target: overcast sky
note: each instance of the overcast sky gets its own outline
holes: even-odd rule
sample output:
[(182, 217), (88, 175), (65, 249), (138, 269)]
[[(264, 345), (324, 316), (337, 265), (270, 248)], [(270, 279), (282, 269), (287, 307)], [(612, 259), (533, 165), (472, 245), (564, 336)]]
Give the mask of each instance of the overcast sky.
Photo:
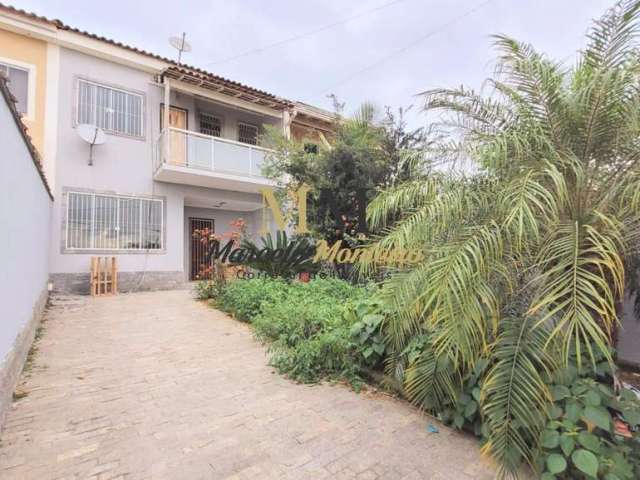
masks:
[[(145, 0), (74, 1), (70, 0), (14, 0), (9, 4), (52, 18), (58, 18), (70, 25), (163, 55), (174, 58), (177, 53), (168, 45), (167, 38), (185, 31), (194, 51), (184, 56), (185, 63), (208, 69), (212, 72), (291, 99), (300, 100), (330, 109), (332, 104), (326, 94), (334, 93), (347, 104), (347, 112), (352, 111), (363, 101), (372, 101), (381, 106), (405, 106), (420, 103), (415, 95), (425, 89), (463, 84), (477, 88), (492, 71), (491, 33), (503, 33), (528, 42), (557, 59), (574, 60), (576, 51), (584, 44), (584, 35), (592, 19), (601, 15), (613, 2), (608, 0), (365, 0), (348, 2), (344, 0), (208, 0), (187, 1)], [(229, 58), (351, 18), (358, 17), (317, 33), (234, 59)], [(422, 122), (419, 116), (412, 116), (411, 123)]]

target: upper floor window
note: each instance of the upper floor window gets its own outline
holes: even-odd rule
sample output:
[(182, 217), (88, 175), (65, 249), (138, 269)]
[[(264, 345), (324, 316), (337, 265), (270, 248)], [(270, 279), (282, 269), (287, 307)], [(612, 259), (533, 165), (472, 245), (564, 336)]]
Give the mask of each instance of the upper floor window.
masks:
[(221, 137), (222, 123), (221, 118), (207, 113), (200, 113), (200, 133), (216, 137)]
[(95, 125), (108, 132), (143, 138), (143, 95), (133, 93), (83, 80), (79, 80), (78, 95), (77, 122), (81, 124), (87, 123)]
[(258, 127), (254, 125), (243, 123), (238, 123), (238, 141), (244, 143), (255, 145), (257, 144), (258, 131)]
[(28, 111), (29, 76), (29, 69), (20, 67), (5, 63), (0, 62), (0, 71), (8, 78), (9, 82), (8, 87), (11, 92), (16, 98), (16, 107), (19, 113), (26, 115)]
[(66, 247), (70, 249), (93, 250), (158, 250), (162, 249), (163, 228), (163, 200), (92, 193), (69, 192), (67, 199)]

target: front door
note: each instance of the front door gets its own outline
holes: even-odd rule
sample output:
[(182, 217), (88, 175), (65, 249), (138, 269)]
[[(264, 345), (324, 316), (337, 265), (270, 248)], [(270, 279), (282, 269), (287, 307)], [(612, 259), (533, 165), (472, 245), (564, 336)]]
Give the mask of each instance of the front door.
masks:
[[(169, 146), (170, 150), (169, 159), (170, 164), (183, 166), (187, 166), (187, 133), (170, 130)], [(169, 126), (181, 130), (186, 131), (188, 127), (188, 111), (174, 106), (170, 106), (169, 113)], [(164, 107), (161, 105), (160, 115), (161, 125), (164, 126)]]
[(211, 232), (214, 232), (214, 220), (210, 219), (189, 218), (190, 248), (190, 280), (199, 280), (199, 274), (205, 266), (207, 245), (202, 243), (199, 237), (194, 237), (194, 232), (197, 230), (201, 231), (206, 228)]

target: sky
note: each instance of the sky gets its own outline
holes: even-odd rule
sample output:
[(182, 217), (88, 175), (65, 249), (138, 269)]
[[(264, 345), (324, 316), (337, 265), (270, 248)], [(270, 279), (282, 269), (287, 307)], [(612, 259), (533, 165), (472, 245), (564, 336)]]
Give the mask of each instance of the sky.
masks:
[(306, 0), (176, 0), (172, 1), (144, 0), (75, 1), (67, 0), (1, 0), (15, 6), (51, 18), (58, 18), (69, 25), (174, 59), (178, 54), (168, 43), (168, 37), (185, 33), (194, 51), (184, 54), (183, 62), (289, 99), (302, 101), (332, 110), (332, 100), (327, 96), (334, 93), (345, 105), (345, 113), (353, 112), (364, 101), (394, 108), (414, 106), (408, 117), (410, 124), (417, 126), (427, 122), (420, 109), (419, 93), (429, 89), (464, 85), (478, 89), (493, 71), (492, 34), (505, 34), (530, 43), (553, 58), (572, 64), (585, 41), (585, 34), (592, 21), (613, 4), (612, 0)]

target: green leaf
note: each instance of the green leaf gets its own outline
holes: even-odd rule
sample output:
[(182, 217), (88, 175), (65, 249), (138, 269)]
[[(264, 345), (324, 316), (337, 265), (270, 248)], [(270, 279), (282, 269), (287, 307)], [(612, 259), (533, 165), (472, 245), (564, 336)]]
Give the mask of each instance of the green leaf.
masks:
[(630, 409), (623, 409), (622, 412), (625, 421), (629, 423), (631, 426), (635, 426), (640, 424), (640, 410)]
[(591, 451), (595, 453), (598, 453), (600, 449), (600, 441), (598, 437), (590, 432), (583, 431), (579, 432), (578, 441), (582, 446)]
[(562, 408), (556, 405), (555, 405), (553, 406), (552, 406), (549, 413), (551, 418), (555, 420), (556, 419), (560, 418), (562, 416), (563, 412)]
[(611, 432), (611, 427), (612, 419), (610, 413), (604, 408), (600, 406), (586, 406), (583, 413), (583, 418), (594, 424), (598, 427), (606, 431)]
[(597, 391), (591, 390), (589, 390), (584, 396), (584, 401), (587, 406), (599, 406), (601, 403), (601, 398)]
[(569, 457), (570, 455), (573, 451), (575, 447), (575, 440), (571, 437), (564, 435), (560, 438), (560, 445), (561, 449), (565, 456)]
[(550, 473), (557, 474), (563, 472), (567, 467), (567, 463), (565, 459), (562, 455), (554, 453), (548, 456), (546, 462), (547, 467)]
[(361, 330), (363, 326), (361, 322), (357, 322), (353, 324), (350, 329), (350, 333), (352, 336), (356, 336), (359, 335), (360, 331)]
[(556, 480), (556, 476), (548, 472), (544, 472), (541, 476), (540, 479), (543, 480)]
[(385, 349), (385, 345), (381, 343), (378, 343), (373, 345), (373, 349), (377, 352), (376, 353), (380, 354), (380, 355), (384, 353)]
[(480, 395), (481, 391), (479, 387), (475, 387), (472, 391), (472, 396), (478, 403), (480, 400)]
[(368, 347), (362, 352), (365, 359), (370, 357), (373, 353), (373, 349), (370, 347)]
[(541, 446), (548, 449), (552, 449), (558, 446), (560, 442), (560, 435), (558, 431), (552, 430), (545, 430), (542, 435), (541, 440)]
[(470, 418), (476, 413), (478, 405), (475, 401), (470, 401), (466, 406), (464, 411), (464, 415), (466, 418)]
[(575, 401), (567, 402), (565, 413), (565, 418), (575, 424), (579, 419), (582, 413), (582, 409), (580, 405)]
[(551, 388), (551, 393), (554, 401), (558, 401), (566, 398), (570, 396), (571, 394), (569, 388), (563, 385), (556, 385)]
[(384, 316), (383, 316), (379, 314), (368, 314), (363, 317), (363, 321), (371, 324), (377, 327), (384, 319)]
[(571, 389), (574, 395), (575, 395), (579, 396), (583, 394), (587, 391), (589, 387), (585, 384), (581, 382), (574, 385), (573, 385)]
[(597, 457), (592, 453), (586, 450), (582, 449), (578, 449), (572, 454), (571, 458), (573, 463), (576, 467), (578, 469), (585, 474), (591, 477), (597, 477), (597, 475), (599, 464)]
[(454, 417), (453, 423), (456, 428), (461, 429), (463, 429), (462, 428), (464, 424), (464, 418), (460, 414), (456, 414)]
[(630, 390), (624, 387), (621, 391), (620, 395), (623, 400), (632, 401), (638, 400), (635, 394)]

